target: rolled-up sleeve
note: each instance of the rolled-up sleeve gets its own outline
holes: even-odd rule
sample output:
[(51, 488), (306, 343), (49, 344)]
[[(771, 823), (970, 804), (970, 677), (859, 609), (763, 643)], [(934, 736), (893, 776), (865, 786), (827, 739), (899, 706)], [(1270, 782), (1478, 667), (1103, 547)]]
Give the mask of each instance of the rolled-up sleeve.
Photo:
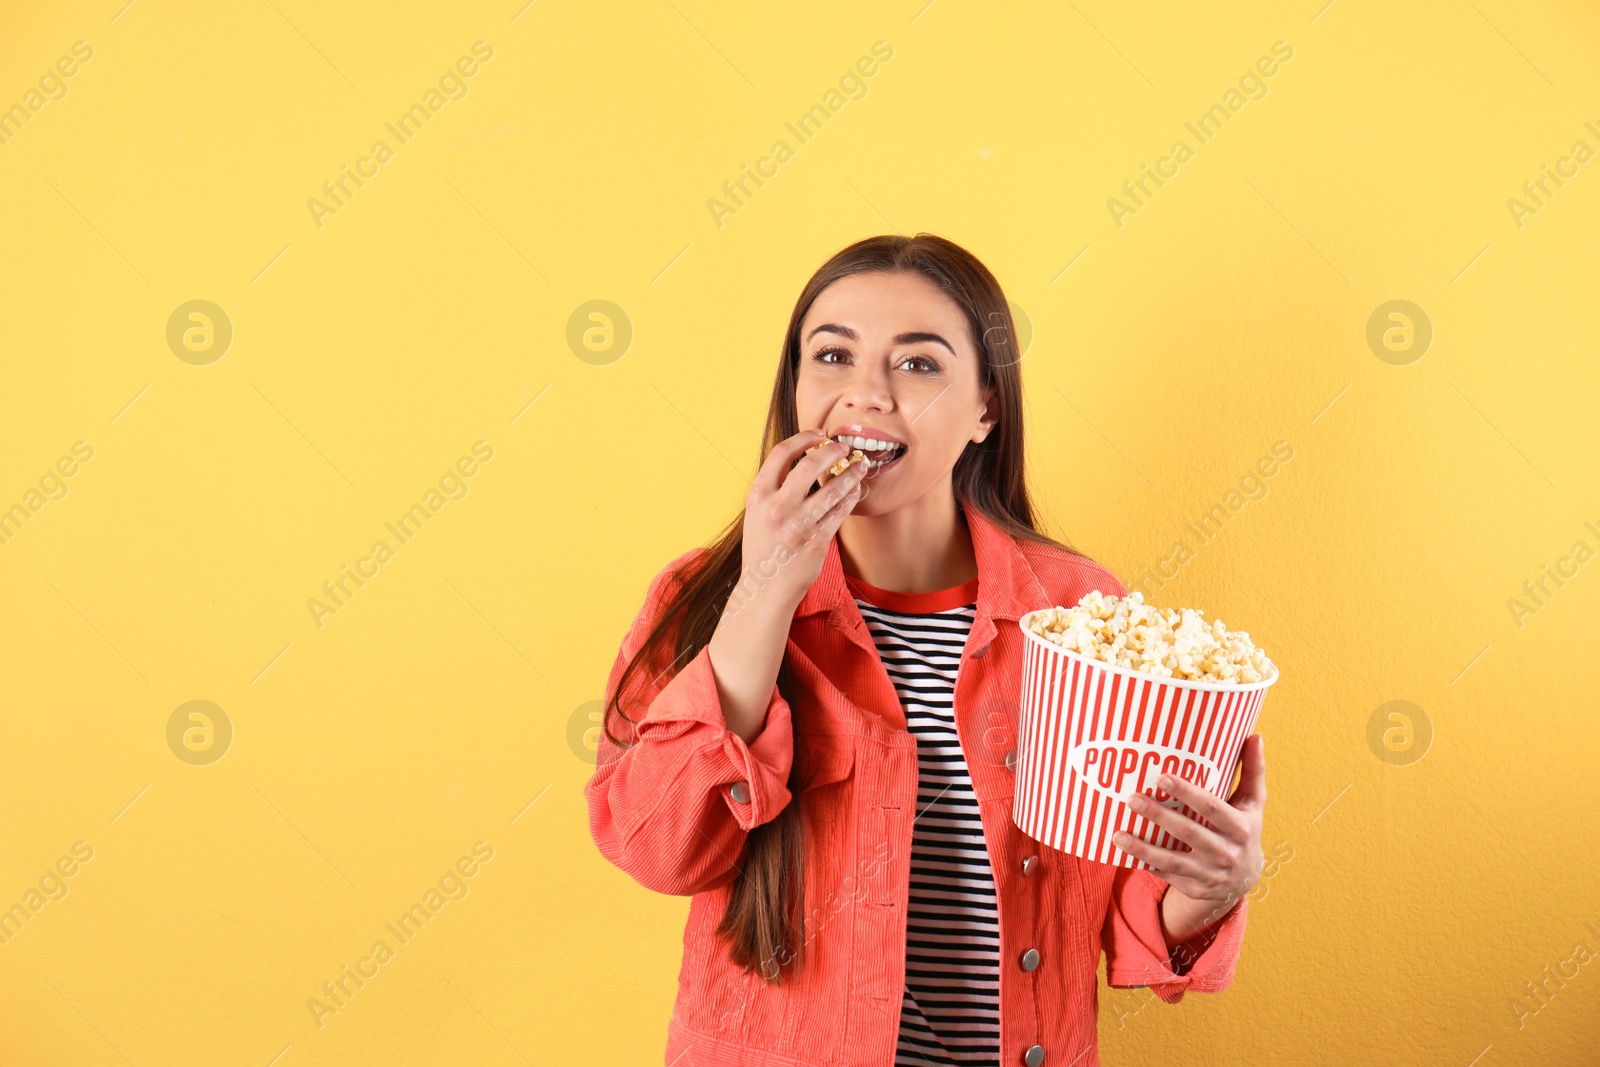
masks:
[(1178, 1003), (1186, 991), (1209, 993), (1226, 990), (1234, 975), (1246, 926), (1248, 897), (1240, 897), (1213, 931), (1168, 949), (1160, 916), (1162, 898), (1169, 884), (1146, 869), (1119, 868), (1115, 874), (1101, 939), (1107, 962), (1107, 984), (1118, 989), (1148, 986), (1166, 1003)]
[[(592, 837), (604, 857), (648, 889), (674, 895), (692, 895), (731, 880), (749, 830), (773, 820), (792, 799), (787, 783), (794, 755), (790, 707), (774, 684), (761, 732), (748, 744), (725, 723), (708, 645), (687, 660), (677, 672), (640, 669), (620, 704), (632, 723), (611, 717), (610, 731), (632, 744), (617, 746), (602, 731), (594, 773), (585, 787)], [(660, 616), (677, 581), (675, 574), (693, 552), (677, 559), (656, 577), (611, 669), (604, 696), (608, 706), (626, 666)]]

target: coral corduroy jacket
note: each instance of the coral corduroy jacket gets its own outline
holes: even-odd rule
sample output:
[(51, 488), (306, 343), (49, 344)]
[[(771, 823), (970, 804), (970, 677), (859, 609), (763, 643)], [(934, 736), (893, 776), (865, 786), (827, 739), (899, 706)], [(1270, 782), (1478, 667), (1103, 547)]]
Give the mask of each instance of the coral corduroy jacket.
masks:
[[(585, 788), (592, 836), (604, 857), (649, 890), (692, 897), (666, 1051), (668, 1067), (889, 1067), (894, 1059), (904, 982), (910, 844), (918, 791), (917, 750), (892, 683), (846, 584), (835, 538), (819, 575), (795, 611), (784, 658), (786, 699), (774, 685), (762, 731), (749, 745), (725, 726), (708, 648), (701, 648), (677, 673), (624, 695), (637, 743), (621, 749), (602, 736), (596, 770)], [(1098, 958), (1104, 952), (1111, 987), (1149, 986), (1164, 1002), (1177, 1003), (1186, 991), (1221, 992), (1232, 980), (1246, 923), (1247, 897), (1237, 901), (1200, 955), (1167, 948), (1158, 911), (1167, 883), (1150, 872), (1086, 861), (1041, 845), (1021, 833), (1011, 821), (1023, 638), (1016, 620), (1033, 608), (1074, 604), (1090, 590), (1123, 596), (1127, 590), (1108, 570), (1082, 557), (1012, 536), (972, 507), (964, 508), (980, 573), (975, 617), (960, 663), (953, 699), (957, 728), (976, 793), (997, 891), (1000, 944), (1001, 1064), (1097, 1067)], [(736, 967), (714, 929), (722, 917), (746, 836), (791, 803), (801, 803), (807, 844), (804, 957), (778, 987)], [(682, 576), (708, 553), (696, 547), (658, 573), (609, 673), (606, 699)]]

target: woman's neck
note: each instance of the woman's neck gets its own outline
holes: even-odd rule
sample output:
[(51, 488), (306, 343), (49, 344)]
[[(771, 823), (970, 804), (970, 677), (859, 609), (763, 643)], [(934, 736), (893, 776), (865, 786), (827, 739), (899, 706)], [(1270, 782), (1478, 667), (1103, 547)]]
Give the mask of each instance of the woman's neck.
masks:
[(842, 568), (848, 574), (878, 588), (896, 592), (917, 593), (936, 591), (963, 584), (979, 575), (967, 520), (956, 508), (953, 494), (947, 485), (917, 501), (880, 516), (849, 515), (837, 531)]

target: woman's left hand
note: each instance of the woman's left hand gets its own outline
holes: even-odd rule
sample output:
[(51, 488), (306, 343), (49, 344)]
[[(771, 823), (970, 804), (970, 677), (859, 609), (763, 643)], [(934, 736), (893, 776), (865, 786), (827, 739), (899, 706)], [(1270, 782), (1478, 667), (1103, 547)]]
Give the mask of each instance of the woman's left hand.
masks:
[(1136, 794), (1130, 802), (1134, 811), (1189, 845), (1192, 852), (1162, 848), (1120, 832), (1113, 838), (1118, 847), (1150, 865), (1155, 873), (1187, 898), (1223, 903), (1225, 912), (1257, 883), (1265, 865), (1260, 840), (1266, 796), (1263, 740), (1260, 734), (1250, 734), (1243, 746), (1240, 781), (1227, 802), (1187, 781), (1162, 776), (1157, 785), (1211, 822), (1211, 829), (1144, 794)]

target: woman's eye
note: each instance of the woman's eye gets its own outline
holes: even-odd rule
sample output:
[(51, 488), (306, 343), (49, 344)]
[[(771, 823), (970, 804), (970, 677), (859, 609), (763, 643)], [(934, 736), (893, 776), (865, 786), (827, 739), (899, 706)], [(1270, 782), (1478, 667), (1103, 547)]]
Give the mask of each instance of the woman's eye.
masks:
[[(927, 357), (919, 356), (912, 356), (903, 361), (900, 366), (914, 371), (919, 374), (936, 373), (942, 368), (937, 363)], [(832, 356), (840, 356), (841, 360), (849, 358), (850, 354), (847, 350), (836, 347), (828, 347), (820, 350), (812, 357), (814, 361), (826, 363), (841, 362), (828, 358)]]

